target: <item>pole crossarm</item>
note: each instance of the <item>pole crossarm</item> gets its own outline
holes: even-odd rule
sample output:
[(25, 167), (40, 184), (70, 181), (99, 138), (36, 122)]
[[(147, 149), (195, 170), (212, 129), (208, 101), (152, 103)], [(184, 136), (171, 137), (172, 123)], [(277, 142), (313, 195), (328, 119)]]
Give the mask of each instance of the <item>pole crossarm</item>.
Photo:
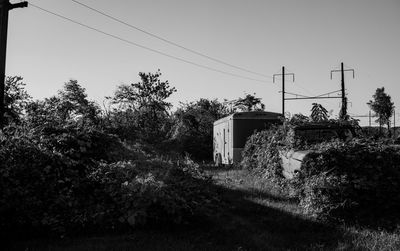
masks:
[(13, 4), (6, 0), (0, 0), (0, 8), (4, 8), (5, 6), (5, 10), (11, 10), (17, 8), (21, 8), (28, 7), (28, 2), (26, 1)]
[(8, 8), (8, 10), (11, 10), (15, 8), (21, 8), (28, 7), (28, 2), (26, 1), (22, 2), (13, 4), (9, 3)]
[(295, 77), (294, 73), (286, 73), (284, 74), (273, 74), (273, 83), (275, 83), (275, 78), (276, 76), (291, 75), (292, 77), (292, 81), (294, 82), (295, 81)]
[[(343, 72), (350, 71), (353, 73), (353, 80), (355, 78), (355, 74), (354, 69), (343, 69)], [(332, 76), (333, 74), (331, 73), (336, 72), (342, 72), (342, 70), (331, 70), (330, 76), (332, 80)]]

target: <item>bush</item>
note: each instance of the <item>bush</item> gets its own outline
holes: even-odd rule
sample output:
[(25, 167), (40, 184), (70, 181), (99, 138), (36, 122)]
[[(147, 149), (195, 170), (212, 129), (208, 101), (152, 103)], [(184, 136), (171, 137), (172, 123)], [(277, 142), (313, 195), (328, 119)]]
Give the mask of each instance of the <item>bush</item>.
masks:
[[(187, 160), (178, 164), (155, 158), (145, 160), (142, 153), (136, 153), (111, 136), (92, 129), (79, 130), (75, 128), (54, 128), (38, 131), (8, 128), (0, 137), (0, 231), (4, 236), (57, 235), (72, 234), (76, 235), (93, 232), (107, 232), (143, 224), (157, 224), (164, 223), (175, 224), (188, 222), (200, 215), (208, 214), (215, 197), (207, 177), (203, 175), (195, 164)], [(113, 162), (116, 158), (125, 159), (125, 161)], [(133, 149), (140, 148), (136, 145)]]
[(283, 177), (282, 172), (282, 168), (280, 160), (279, 151), (284, 148), (289, 147), (286, 145), (291, 145), (285, 136), (285, 132), (283, 127), (274, 127), (274, 128), (256, 133), (249, 137), (242, 153), (242, 160), (240, 165), (244, 168), (254, 170), (261, 170), (265, 174), (265, 178), (272, 180), (270, 181), (279, 182)]
[(177, 224), (189, 222), (196, 216), (207, 214), (216, 198), (210, 188), (210, 184), (208, 178), (202, 174), (196, 166), (185, 164), (182, 166), (177, 166), (170, 163), (158, 160), (149, 160), (145, 161), (121, 162), (109, 164), (104, 164), (94, 172), (92, 173), (91, 178), (102, 185), (104, 201), (112, 201), (109, 205), (105, 204), (104, 210), (108, 209), (112, 211), (114, 220), (134, 226), (147, 223), (156, 224), (162, 223), (173, 224)]
[(47, 231), (63, 232), (66, 226), (73, 223), (77, 216), (84, 213), (80, 210), (80, 206), (87, 200), (87, 190), (88, 184), (85, 178), (85, 166), (70, 160), (57, 153), (40, 149), (37, 144), (25, 137), (14, 137), (1, 140), (0, 147), (0, 229), (12, 234), (17, 232), (34, 233), (40, 225), (40, 230)]
[(299, 190), (300, 205), (304, 207), (306, 211), (315, 214), (321, 218), (338, 221), (342, 220), (368, 224), (376, 224), (381, 221), (387, 222), (399, 220), (400, 202), (400, 155), (399, 150), (393, 147), (365, 140), (354, 140), (346, 143), (341, 141), (323, 143), (314, 147), (314, 151), (305, 158), (301, 170), (302, 176), (298, 178), (297, 183)]
[(87, 126), (71, 124), (68, 124), (64, 126), (48, 126), (36, 128), (34, 130), (33, 139), (38, 143), (40, 148), (54, 151), (74, 160), (86, 163), (95, 160), (109, 162), (113, 162), (129, 158), (137, 158), (137, 154), (131, 151), (121, 142), (117, 136), (107, 133), (93, 126)]
[[(286, 196), (298, 198), (301, 207), (308, 213), (312, 214), (321, 219), (339, 222), (355, 222), (361, 224), (380, 226), (394, 226), (400, 221), (400, 193), (400, 150), (386, 142), (378, 142), (367, 139), (356, 139), (346, 142), (337, 140), (313, 145), (305, 145), (294, 138), (289, 125), (286, 134), (282, 127), (256, 133), (249, 138), (243, 152), (242, 167), (262, 172), (267, 180), (278, 187)], [(289, 149), (308, 149), (312, 150), (303, 160), (301, 168), (301, 175), (291, 180), (285, 180), (282, 175), (281, 159), (278, 151), (284, 151)]]

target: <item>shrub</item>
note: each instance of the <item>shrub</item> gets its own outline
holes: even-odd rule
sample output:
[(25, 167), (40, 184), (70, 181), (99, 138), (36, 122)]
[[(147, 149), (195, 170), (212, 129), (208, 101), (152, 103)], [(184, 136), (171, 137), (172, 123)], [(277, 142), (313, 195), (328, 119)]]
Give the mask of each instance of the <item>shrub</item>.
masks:
[(105, 209), (112, 210), (114, 220), (134, 226), (148, 223), (157, 224), (162, 223), (175, 224), (184, 223), (192, 220), (194, 216), (206, 215), (211, 207), (213, 201), (215, 201), (215, 197), (210, 189), (210, 184), (208, 178), (199, 172), (196, 166), (188, 165), (178, 166), (159, 160), (149, 160), (145, 161), (121, 162), (109, 164), (102, 164), (90, 177), (99, 183), (103, 185), (103, 191), (104, 201), (111, 201), (110, 205), (105, 205)]
[(40, 148), (57, 152), (67, 157), (80, 162), (87, 162), (93, 160), (99, 160), (108, 162), (112, 162), (128, 158), (137, 158), (133, 152), (128, 150), (119, 139), (117, 136), (107, 133), (93, 126), (87, 126), (72, 124), (68, 124), (64, 126), (48, 126), (35, 128), (33, 137), (35, 141), (39, 143)]
[[(43, 130), (39, 133), (32, 130), (16, 129), (12, 130), (8, 129), (0, 137), (0, 232), (7, 235), (22, 236), (50, 234), (54, 235), (73, 234), (78, 235), (83, 233), (114, 230), (149, 223), (157, 224), (164, 223), (175, 224), (188, 222), (197, 216), (206, 214), (215, 200), (208, 178), (200, 172), (198, 166), (188, 160), (182, 161), (178, 165), (161, 159), (133, 158), (144, 154), (140, 153), (132, 155), (132, 149), (120, 149), (125, 147), (111, 136), (104, 135), (98, 131), (89, 129), (81, 131), (73, 128), (63, 129)], [(126, 159), (126, 161), (112, 162), (115, 158)], [(140, 148), (134, 145), (133, 149)]]
[[(289, 127), (285, 136), (284, 128), (276, 128), (272, 130), (259, 132), (251, 136), (247, 142), (243, 154), (242, 167), (263, 172), (267, 180), (281, 189), (284, 195), (298, 197), (300, 205), (306, 212), (314, 215), (321, 219), (339, 222), (355, 222), (361, 224), (380, 226), (394, 226), (400, 218), (398, 214), (400, 210), (400, 156), (400, 150), (384, 141), (378, 142), (368, 139), (355, 139), (346, 142), (338, 140), (311, 145), (306, 145), (296, 139)], [(285, 180), (282, 176), (281, 158), (278, 151), (285, 151), (289, 149), (308, 149), (312, 150), (303, 160), (301, 168), (301, 175), (291, 180)]]
[(299, 190), (300, 204), (309, 212), (315, 214), (321, 218), (339, 221), (343, 220), (369, 224), (376, 224), (380, 221), (398, 220), (400, 208), (400, 167), (400, 151), (393, 147), (365, 140), (354, 140), (346, 143), (341, 141), (323, 143), (314, 147), (314, 151), (305, 158), (301, 170), (302, 175), (297, 182)]
[(63, 232), (66, 226), (73, 223), (77, 216), (83, 213), (78, 206), (87, 201), (86, 194), (88, 184), (85, 179), (85, 167), (59, 154), (38, 148), (38, 145), (25, 137), (13, 137), (1, 140), (0, 147), (0, 229), (12, 234), (18, 232), (33, 233), (38, 226), (45, 231)]
[(289, 138), (285, 137), (285, 130), (281, 127), (274, 127), (274, 128), (256, 133), (249, 137), (242, 153), (242, 160), (240, 165), (244, 168), (248, 169), (257, 170), (261, 170), (265, 174), (265, 178), (269, 179), (276, 182), (283, 178), (282, 173), (282, 168), (280, 160), (279, 151), (283, 149), (289, 147), (286, 145), (291, 145)]

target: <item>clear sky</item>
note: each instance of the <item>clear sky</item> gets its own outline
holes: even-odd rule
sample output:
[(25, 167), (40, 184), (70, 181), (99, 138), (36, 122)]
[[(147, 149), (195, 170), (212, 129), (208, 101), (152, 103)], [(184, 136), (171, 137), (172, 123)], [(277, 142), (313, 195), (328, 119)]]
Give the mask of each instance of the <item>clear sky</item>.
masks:
[[(32, 7), (10, 10), (6, 74), (23, 76), (29, 93), (36, 99), (52, 96), (70, 79), (77, 79), (86, 90), (90, 98), (101, 104), (105, 97), (113, 94), (116, 86), (139, 81), (138, 72), (154, 72), (160, 68), (163, 78), (179, 90), (169, 99), (175, 106), (180, 102), (193, 101), (202, 98), (235, 99), (247, 93), (254, 93), (261, 98), (268, 111), (281, 112), (280, 78), (272, 84), (272, 75), (280, 73), (282, 65), (286, 67), (287, 71), (295, 73), (295, 82), (286, 81), (287, 92), (309, 95), (317, 95), (340, 89), (340, 73), (335, 73), (331, 81), (330, 71), (339, 68), (342, 61), (346, 67), (355, 69), (355, 80), (349, 72), (345, 76), (350, 114), (368, 114), (368, 102), (377, 88), (384, 86), (397, 107), (396, 126), (400, 124), (400, 0), (171, 0), (78, 0), (83, 3), (148, 32), (214, 58), (268, 76), (263, 77), (212, 61), (166, 43), (100, 15), (69, 0), (33, 0), (28, 2), (108, 33), (161, 52), (218, 70), (262, 81), (254, 81), (212, 71), (146, 50), (64, 20)], [(286, 111), (310, 115), (311, 103), (317, 102), (322, 104), (336, 116), (340, 108), (340, 98), (327, 100), (286, 101)], [(362, 119), (362, 124), (366, 125), (369, 119)]]

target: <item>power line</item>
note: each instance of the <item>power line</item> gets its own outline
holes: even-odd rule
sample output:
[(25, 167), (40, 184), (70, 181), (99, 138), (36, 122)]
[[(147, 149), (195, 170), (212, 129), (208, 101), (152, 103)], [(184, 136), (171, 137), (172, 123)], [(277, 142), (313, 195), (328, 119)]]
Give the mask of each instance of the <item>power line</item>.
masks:
[(244, 76), (224, 71), (200, 64), (181, 58), (163, 52), (131, 41), (112, 34), (90, 26), (77, 21), (59, 14), (43, 8), (37, 5), (30, 3), (29, 5), (34, 7), (49, 14), (53, 15), (65, 20), (81, 26), (94, 31), (121, 41), (152, 52), (183, 62), (189, 64), (205, 69), (216, 72), (244, 79), (263, 83), (267, 83), (267, 81), (251, 78)]
[(171, 45), (175, 46), (192, 53), (197, 55), (222, 64), (250, 73), (264, 77), (268, 78), (272, 78), (272, 77), (264, 74), (249, 70), (245, 68), (241, 67), (231, 64), (219, 59), (212, 57), (189, 48), (176, 43), (150, 32), (136, 26), (130, 24), (112, 16), (111, 15), (80, 2), (75, 0), (71, 0), (71, 1), (88, 9), (115, 21), (131, 28), (146, 34), (157, 39), (167, 43)]
[(341, 90), (336, 90), (338, 91), (334, 91), (322, 94), (318, 95), (317, 97), (319, 97), (332, 94), (334, 93), (341, 92)]

